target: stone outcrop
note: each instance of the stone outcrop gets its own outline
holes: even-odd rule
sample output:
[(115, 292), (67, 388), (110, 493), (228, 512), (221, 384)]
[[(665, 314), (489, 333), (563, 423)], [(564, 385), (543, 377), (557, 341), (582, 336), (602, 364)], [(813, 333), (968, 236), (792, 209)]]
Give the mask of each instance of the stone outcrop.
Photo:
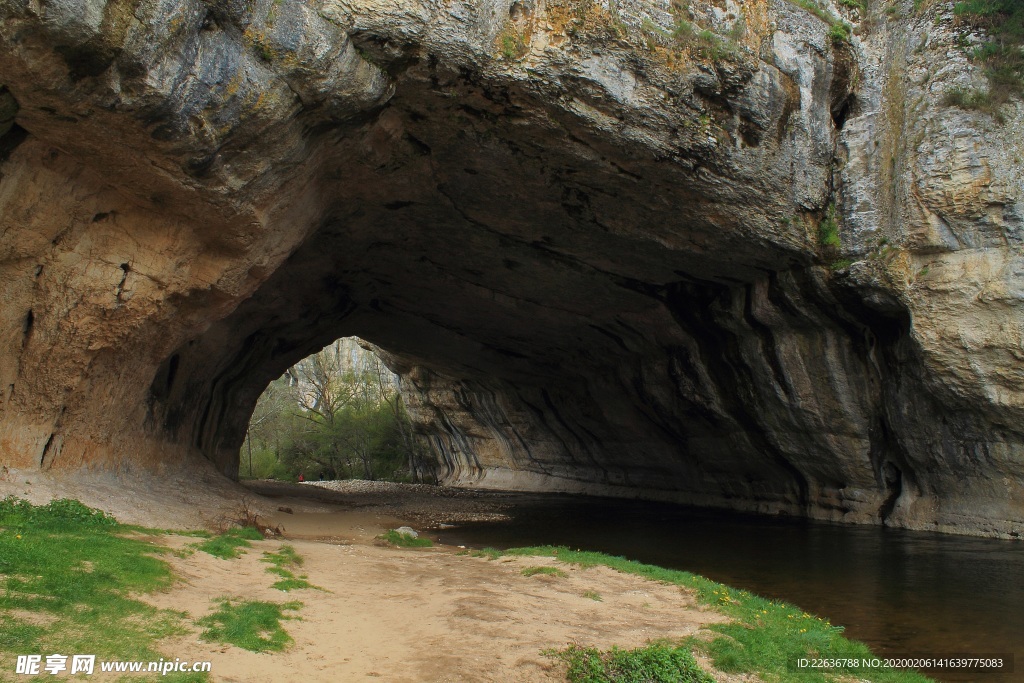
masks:
[(1022, 106), (1012, 101), (1002, 118), (941, 106), (943, 91), (984, 79), (959, 45), (954, 17), (942, 3), (919, 18), (910, 6), (858, 18), (832, 5), (820, 14), (858, 25), (851, 42), (830, 36), (830, 23), (785, 0), (699, 1), (441, 0), (178, 0), (25, 2), (1, 0), (0, 16), (0, 281), (5, 295), (0, 345), (0, 446), (5, 464), (21, 469), (179, 470), (209, 464), (233, 477), (249, 413), (265, 385), (300, 358), (340, 336), (357, 335), (376, 344), (403, 378), (405, 397), (448, 482), (473, 485), (634, 495), (820, 518), (1013, 536), (1024, 526), (1024, 261), (1021, 257)]

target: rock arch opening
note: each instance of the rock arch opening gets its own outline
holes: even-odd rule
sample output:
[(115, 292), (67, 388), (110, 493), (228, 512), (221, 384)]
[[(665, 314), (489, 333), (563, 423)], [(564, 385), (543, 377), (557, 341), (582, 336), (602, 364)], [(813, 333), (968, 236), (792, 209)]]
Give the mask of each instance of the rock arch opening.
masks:
[(287, 369), (281, 377), (271, 382), (259, 397), (249, 422), (240, 459), (240, 475), (249, 478), (276, 478), (306, 480), (364, 479), (422, 483), (435, 480), (432, 464), (419, 437), (413, 430), (400, 390), (400, 377), (389, 369), (380, 357), (381, 352), (357, 337), (346, 337), (335, 341)]

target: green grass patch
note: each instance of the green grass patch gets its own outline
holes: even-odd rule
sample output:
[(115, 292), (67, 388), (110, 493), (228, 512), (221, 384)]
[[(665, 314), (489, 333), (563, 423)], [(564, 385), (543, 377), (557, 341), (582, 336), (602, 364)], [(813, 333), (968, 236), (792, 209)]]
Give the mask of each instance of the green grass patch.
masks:
[(302, 565), (304, 560), (290, 545), (284, 545), (276, 552), (264, 552), (264, 556), (261, 561), (269, 563), (273, 566), (267, 568), (268, 572), (282, 577), (271, 586), (276, 589), (286, 591), (301, 589), (322, 589), (308, 582), (306, 575), (295, 576), (291, 569)]
[(229, 599), (223, 599), (217, 612), (200, 619), (197, 623), (208, 628), (200, 635), (204, 640), (226, 643), (255, 652), (281, 651), (293, 641), (281, 625), (282, 620), (298, 618), (284, 615), (284, 611), (294, 611), (302, 608), (302, 603), (296, 601), (280, 604), (261, 601), (233, 601)]
[(614, 648), (606, 652), (574, 645), (560, 651), (546, 651), (546, 655), (562, 660), (568, 664), (567, 680), (571, 683), (715, 683), (713, 679), (698, 665), (690, 651), (683, 646), (675, 646), (664, 643), (653, 643), (645, 647), (629, 650)]
[(264, 540), (263, 534), (258, 530), (252, 527), (233, 527), (224, 533), (196, 545), (196, 549), (222, 559), (233, 559), (239, 557), (242, 553), (242, 548), (251, 548), (251, 540)]
[(282, 545), (277, 552), (265, 552), (262, 561), (270, 563), (279, 568), (287, 567), (291, 566), (296, 567), (303, 565), (304, 560), (295, 550), (293, 546), (289, 545)]
[(389, 530), (377, 538), (385, 541), (390, 544), (399, 547), (431, 547), (433, 544), (430, 539), (423, 537), (414, 537), (410, 535), (400, 533), (395, 530)]
[[(707, 628), (717, 636), (709, 642), (695, 637), (683, 642), (682, 646), (702, 650), (710, 656), (715, 667), (723, 671), (756, 673), (769, 681), (796, 680), (809, 683), (823, 683), (838, 676), (854, 677), (874, 683), (927, 683), (929, 679), (915, 672), (881, 669), (859, 670), (840, 669), (828, 674), (793, 672), (793, 664), (800, 658), (860, 659), (873, 656), (865, 644), (843, 638), (843, 628), (786, 603), (766, 599), (741, 590), (737, 590), (689, 572), (668, 569), (596, 552), (573, 550), (563, 547), (541, 546), (506, 550), (506, 555), (554, 557), (563, 562), (582, 567), (605, 566), (618, 571), (692, 590), (699, 604), (711, 605), (733, 619), (730, 623), (712, 625)], [(577, 680), (607, 680), (581, 678)]]
[(560, 577), (566, 577), (567, 575), (564, 571), (556, 567), (548, 566), (533, 566), (522, 569), (521, 574), (527, 577), (538, 575), (542, 575)]
[(592, 590), (587, 590), (581, 595), (584, 597), (596, 601), (604, 601), (600, 593), (596, 591)]
[(475, 557), (486, 558), (490, 560), (494, 560), (498, 558), (502, 555), (502, 551), (496, 549), (491, 547), (486, 547), (482, 549), (467, 550), (456, 553), (459, 555), (467, 555), (471, 557)]
[[(156, 609), (130, 596), (167, 587), (174, 580), (168, 566), (159, 556), (169, 550), (143, 538), (122, 535), (146, 530), (123, 526), (111, 517), (71, 500), (59, 500), (37, 507), (25, 501), (9, 498), (0, 501), (0, 659), (12, 667), (17, 654), (82, 653), (96, 654), (98, 659), (154, 661), (164, 656), (154, 648), (160, 638), (186, 633), (182, 613)], [(171, 680), (206, 681), (206, 674), (172, 675)], [(32, 613), (31, 620), (19, 618), (22, 613)]]

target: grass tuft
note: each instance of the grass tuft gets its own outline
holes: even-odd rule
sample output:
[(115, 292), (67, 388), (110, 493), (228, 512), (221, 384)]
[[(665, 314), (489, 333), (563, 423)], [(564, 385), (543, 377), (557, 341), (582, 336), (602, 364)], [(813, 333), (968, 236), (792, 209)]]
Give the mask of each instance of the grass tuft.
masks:
[(224, 598), (220, 603), (220, 609), (212, 614), (199, 620), (197, 624), (208, 627), (201, 635), (202, 639), (230, 644), (254, 652), (282, 651), (293, 640), (280, 624), (282, 620), (296, 618), (284, 615), (284, 611), (295, 611), (302, 607), (302, 602), (290, 602), (281, 604), (259, 601), (234, 601)]
[(525, 568), (521, 572), (522, 575), (527, 577), (537, 575), (543, 575), (559, 577), (566, 577), (567, 575), (564, 571), (556, 567), (546, 566), (534, 566)]
[(402, 534), (392, 529), (377, 537), (390, 544), (399, 547), (431, 547), (433, 544), (431, 540), (423, 537), (414, 537), (410, 535)]
[(560, 651), (546, 651), (546, 655), (562, 660), (568, 664), (567, 680), (571, 683), (715, 683), (713, 679), (698, 665), (690, 651), (682, 646), (674, 646), (664, 643), (653, 643), (645, 647), (627, 651), (616, 648), (603, 652), (596, 649), (572, 645)]
[(267, 572), (278, 575), (282, 578), (275, 582), (271, 587), (284, 591), (303, 589), (321, 589), (308, 582), (305, 575), (296, 577), (290, 568), (301, 566), (305, 560), (289, 545), (284, 545), (276, 552), (264, 552), (262, 561), (273, 565), (267, 568)]
[(1007, 102), (1005, 98), (993, 96), (992, 92), (969, 88), (959, 87), (954, 87), (943, 93), (942, 104), (948, 107), (957, 107), (961, 109), (972, 111), (978, 111), (989, 114), (1000, 123), (1006, 121), (1001, 106)]
[(197, 549), (219, 558), (227, 560), (239, 557), (242, 553), (242, 548), (251, 548), (250, 540), (264, 540), (263, 533), (252, 527), (234, 527), (222, 534), (196, 545)]
[(584, 597), (598, 602), (603, 601), (603, 597), (601, 596), (599, 592), (592, 590), (587, 590), (581, 595)]

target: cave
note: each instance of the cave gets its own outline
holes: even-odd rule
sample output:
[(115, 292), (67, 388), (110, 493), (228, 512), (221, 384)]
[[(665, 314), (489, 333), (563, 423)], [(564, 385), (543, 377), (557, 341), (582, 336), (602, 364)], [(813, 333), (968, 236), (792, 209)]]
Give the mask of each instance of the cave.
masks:
[[(1024, 525), (1024, 376), (1020, 365), (1019, 168), (997, 154), (1010, 135), (963, 123), (958, 138), (929, 130), (949, 112), (911, 110), (909, 64), (931, 54), (905, 35), (878, 33), (888, 52), (866, 56), (829, 38), (827, 23), (786, 2), (754, 2), (734, 52), (713, 58), (636, 27), (672, 21), (655, 3), (638, 3), (619, 27), (600, 4), (460, 2), (445, 10), (416, 2), (388, 11), (373, 3), (190, 2), (166, 12), (145, 4), (129, 20), (111, 3), (92, 24), (53, 6), (47, 15), (4, 9), (0, 74), (14, 122), (0, 139), (0, 264), (5, 290), (0, 372), (0, 446), (6, 466), (20, 470), (190, 470), (209, 466), (235, 479), (247, 422), (260, 392), (289, 366), (338, 337), (357, 336), (376, 345), (403, 382), (403, 396), (445, 482), (457, 485), (639, 497), (759, 512), (1003, 536)], [(980, 154), (986, 161), (946, 174), (941, 163)], [(502, 48), (512, 30), (525, 50)]]

